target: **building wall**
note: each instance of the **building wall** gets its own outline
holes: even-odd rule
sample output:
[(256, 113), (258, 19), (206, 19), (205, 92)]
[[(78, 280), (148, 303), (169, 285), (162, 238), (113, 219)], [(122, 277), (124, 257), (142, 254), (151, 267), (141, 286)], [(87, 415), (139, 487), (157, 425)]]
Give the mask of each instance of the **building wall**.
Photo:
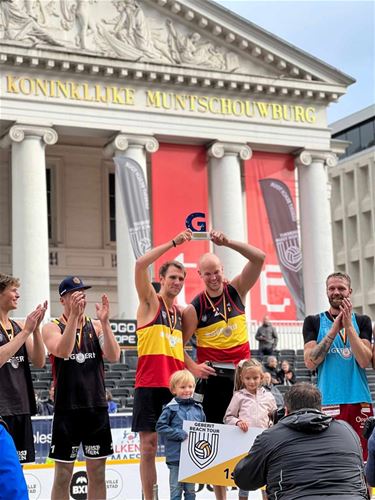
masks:
[(375, 318), (375, 146), (366, 150), (340, 161), (337, 166), (330, 169), (329, 173), (332, 186), (331, 201), (334, 254), (335, 265), (338, 271), (346, 272), (352, 277), (353, 299), (355, 312), (367, 314), (373, 319)]
[[(111, 315), (116, 316), (117, 309), (116, 244), (109, 241), (108, 174), (113, 169), (112, 161), (104, 160), (101, 147), (81, 147), (68, 145), (54, 147), (53, 155), (46, 153), (46, 166), (52, 170), (52, 234), (50, 240), (51, 312), (53, 316), (60, 313), (59, 300), (57, 290), (59, 282), (67, 275), (79, 275), (95, 288), (87, 292), (88, 300), (88, 312), (91, 316), (95, 310), (95, 304), (103, 293), (108, 293), (111, 303)], [(10, 160), (3, 151), (0, 166), (0, 211), (1, 215), (0, 252), (1, 272), (12, 274), (11, 240), (11, 175)]]

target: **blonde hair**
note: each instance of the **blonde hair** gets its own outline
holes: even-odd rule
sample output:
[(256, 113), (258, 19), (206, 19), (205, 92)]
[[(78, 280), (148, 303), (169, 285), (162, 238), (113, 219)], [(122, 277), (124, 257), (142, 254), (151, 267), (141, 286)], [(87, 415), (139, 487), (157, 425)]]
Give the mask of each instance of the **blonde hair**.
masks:
[(173, 394), (177, 385), (183, 383), (192, 383), (195, 387), (195, 379), (191, 372), (185, 369), (184, 370), (180, 370), (173, 373), (170, 379), (169, 386), (171, 393)]
[(263, 376), (263, 369), (262, 364), (257, 360), (252, 358), (250, 359), (241, 360), (238, 364), (236, 368), (235, 377), (234, 389), (237, 391), (245, 387), (244, 386), (244, 385), (241, 377), (242, 373), (248, 369), (253, 368), (259, 368), (260, 371)]
[(1, 293), (9, 286), (14, 286), (18, 288), (19, 288), (20, 284), (20, 280), (17, 278), (1, 273), (0, 274), (0, 293)]

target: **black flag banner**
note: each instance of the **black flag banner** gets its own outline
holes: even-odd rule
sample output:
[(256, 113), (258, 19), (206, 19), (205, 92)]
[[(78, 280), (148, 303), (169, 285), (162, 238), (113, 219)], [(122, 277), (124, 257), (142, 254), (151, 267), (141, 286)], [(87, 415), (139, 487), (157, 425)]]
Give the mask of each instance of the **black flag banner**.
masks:
[(299, 241), (296, 219), (296, 212), (293, 201), (288, 186), (278, 179), (266, 178), (259, 181), (260, 183), (274, 244), (276, 251), (278, 260), (283, 277), (296, 305), (297, 313), (297, 319), (303, 319), (305, 310), (303, 287), (302, 264), (302, 256)]
[(134, 254), (136, 259), (142, 255), (151, 248), (151, 232), (149, 210), (149, 202), (147, 184), (141, 165), (136, 161), (125, 156), (115, 156), (114, 160), (116, 167), (116, 176), (118, 180), (117, 186), (119, 186), (121, 199), (125, 212), (128, 224), (130, 238)]

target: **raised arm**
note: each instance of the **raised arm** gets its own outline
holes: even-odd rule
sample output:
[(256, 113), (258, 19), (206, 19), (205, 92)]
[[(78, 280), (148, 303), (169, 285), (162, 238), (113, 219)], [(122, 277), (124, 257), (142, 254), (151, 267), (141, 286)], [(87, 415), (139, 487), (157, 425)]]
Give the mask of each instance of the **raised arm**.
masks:
[(103, 354), (108, 361), (112, 362), (116, 362), (119, 360), (121, 351), (119, 345), (116, 340), (110, 325), (109, 318), (109, 301), (107, 295), (104, 294), (102, 297), (101, 304), (97, 303), (96, 306), (96, 310), (98, 321), (94, 322), (95, 329), (97, 333), (99, 341)]
[[(343, 326), (342, 323), (342, 313), (340, 312), (333, 323), (331, 328), (323, 339), (318, 344), (316, 340), (308, 340), (304, 346), (304, 359), (306, 367), (310, 370), (315, 370), (324, 360), (337, 334)], [(303, 332), (305, 340), (311, 338), (312, 318), (308, 317), (304, 320)], [(317, 331), (312, 334), (317, 338)]]
[(30, 335), (34, 332), (42, 314), (40, 307), (42, 306), (38, 306), (35, 310), (28, 315), (25, 322), (22, 327), (22, 330), (9, 342), (0, 347), (0, 367), (2, 367), (22, 346), (27, 340)]
[(260, 274), (265, 258), (265, 253), (261, 250), (251, 245), (246, 243), (228, 239), (228, 237), (221, 232), (213, 230), (210, 232), (212, 242), (219, 246), (224, 246), (233, 250), (239, 253), (247, 259), (248, 261), (240, 274), (233, 279), (230, 283), (237, 291), (243, 301), (244, 301), (247, 293), (250, 290), (257, 280)]
[(68, 358), (73, 351), (76, 340), (76, 335), (79, 319), (83, 317), (85, 302), (84, 293), (78, 291), (73, 293), (72, 292), (71, 303), (71, 307), (69, 316), (63, 333), (62, 335), (59, 326), (52, 322), (45, 325), (42, 330), (42, 334), (43, 340), (47, 348), (48, 352), (57, 357), (62, 358)]
[(43, 304), (38, 306), (40, 313), (38, 321), (33, 331), (33, 335), (29, 336), (26, 341), (26, 347), (29, 358), (35, 367), (42, 368), (45, 364), (46, 353), (41, 333), (40, 326), (45, 316), (46, 310), (47, 312), (48, 303), (46, 300)]
[[(360, 338), (355, 329), (352, 322), (352, 304), (349, 298), (344, 298), (340, 309), (342, 316), (342, 321), (344, 329), (348, 336), (352, 352), (357, 362), (361, 368), (366, 368), (371, 361), (372, 357), (371, 341), (363, 338)], [(368, 318), (362, 328), (367, 330), (371, 340), (371, 320)], [(360, 332), (364, 334), (366, 332)]]
[(179, 246), (185, 242), (191, 240), (191, 230), (187, 229), (176, 236), (171, 240), (152, 249), (142, 256), (137, 259), (135, 269), (135, 283), (141, 307), (143, 306), (148, 308), (152, 305), (158, 307), (158, 302), (157, 295), (151, 283), (148, 272), (148, 267), (169, 250), (175, 246)]

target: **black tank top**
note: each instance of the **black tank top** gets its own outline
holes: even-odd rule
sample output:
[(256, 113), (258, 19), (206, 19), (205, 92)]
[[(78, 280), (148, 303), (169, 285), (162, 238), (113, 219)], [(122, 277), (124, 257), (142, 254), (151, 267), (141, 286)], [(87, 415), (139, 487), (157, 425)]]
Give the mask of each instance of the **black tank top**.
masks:
[[(25, 344), (23, 344), (19, 350), (0, 368), (0, 414), (3, 416), (30, 414), (34, 415), (36, 412), (36, 406), (30, 368)], [(4, 330), (0, 327), (0, 346), (7, 344), (9, 341), (8, 336)], [(11, 320), (14, 336), (17, 336), (22, 330), (21, 326)]]
[[(55, 413), (62, 413), (66, 411), (88, 408), (103, 407), (107, 407), (105, 392), (104, 373), (104, 366), (101, 348), (91, 320), (87, 317), (83, 326), (80, 347), (78, 343), (79, 330), (77, 330), (77, 340), (73, 350), (69, 357), (65, 359), (50, 355), (55, 387)], [(57, 319), (53, 321), (59, 326), (62, 335), (66, 325)]]

